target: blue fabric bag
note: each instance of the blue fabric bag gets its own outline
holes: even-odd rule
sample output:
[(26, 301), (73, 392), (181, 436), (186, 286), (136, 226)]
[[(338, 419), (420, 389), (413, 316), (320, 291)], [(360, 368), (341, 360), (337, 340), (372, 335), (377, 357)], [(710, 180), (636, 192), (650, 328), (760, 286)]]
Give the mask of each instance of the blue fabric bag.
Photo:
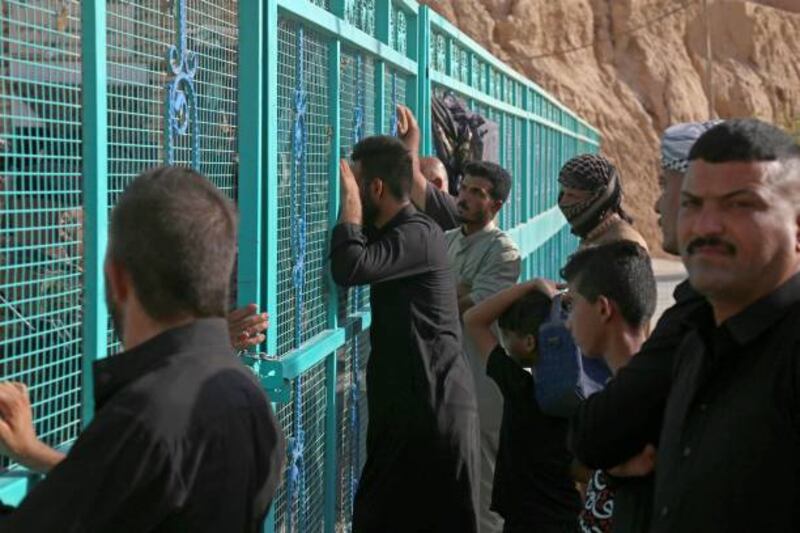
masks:
[(572, 416), (582, 400), (603, 388), (612, 374), (603, 360), (583, 357), (566, 325), (566, 314), (562, 307), (561, 295), (557, 295), (553, 299), (550, 316), (547, 321), (540, 326), (538, 338), (538, 359), (534, 366), (535, 400), (544, 413), (551, 416), (566, 417)]

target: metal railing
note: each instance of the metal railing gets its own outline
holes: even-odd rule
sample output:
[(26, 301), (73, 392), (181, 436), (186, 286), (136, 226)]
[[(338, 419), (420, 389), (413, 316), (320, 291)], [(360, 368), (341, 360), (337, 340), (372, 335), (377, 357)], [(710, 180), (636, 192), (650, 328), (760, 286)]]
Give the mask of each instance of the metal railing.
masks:
[[(327, 242), (338, 211), (338, 160), (363, 136), (395, 132), (394, 107), (402, 102), (418, 116), (423, 135), (423, 152), (431, 153), (431, 97), (446, 89), (456, 92), (472, 107), (500, 125), (500, 160), (515, 179), (511, 198), (500, 214), (500, 224), (517, 242), (523, 255), (523, 277), (553, 276), (576, 244), (556, 206), (558, 169), (571, 155), (598, 150), (599, 133), (535, 84), (508, 67), (430, 9), (409, 0), (111, 1), (7, 0), (0, 14), (0, 97), (3, 158), (0, 239), (0, 379), (25, 381), (31, 388), (37, 431), (52, 446), (68, 446), (93, 415), (91, 362), (120, 350), (105, 308), (102, 266), (109, 212), (125, 185), (145, 168), (168, 162), (195, 166), (237, 203), (241, 216), (236, 295), (239, 304), (256, 302), (273, 317), (263, 351), (271, 356), (245, 358), (271, 395), (290, 445), (287, 474), (264, 530), (269, 531), (346, 531), (356, 484), (364, 458), (366, 411), (364, 376), (369, 348), (369, 289), (338, 290), (328, 276)], [(0, 498), (11, 504), (25, 496), (31, 477), (7, 461), (0, 463)]]

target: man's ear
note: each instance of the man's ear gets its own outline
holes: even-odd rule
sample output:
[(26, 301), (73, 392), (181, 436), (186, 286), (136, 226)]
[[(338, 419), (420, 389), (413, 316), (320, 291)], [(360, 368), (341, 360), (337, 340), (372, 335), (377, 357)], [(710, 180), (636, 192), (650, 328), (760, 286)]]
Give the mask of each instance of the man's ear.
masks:
[(799, 212), (796, 216), (796, 235), (795, 248), (796, 252), (800, 253), (800, 214)]
[(600, 295), (597, 299), (595, 306), (597, 304), (601, 319), (603, 323), (609, 322), (612, 318), (614, 314), (618, 312), (615, 305), (611, 300), (604, 296)]
[(108, 290), (114, 301), (121, 303), (128, 299), (131, 289), (131, 282), (130, 277), (125, 269), (119, 262), (107, 257), (105, 261), (104, 268), (106, 278), (106, 282), (109, 285)]
[(526, 352), (531, 353), (537, 349), (537, 345), (536, 336), (532, 334), (526, 334), (524, 340), (524, 347)]
[(445, 190), (443, 189), (444, 185), (444, 180), (440, 177), (437, 177), (433, 178), (432, 183), (434, 186), (440, 190)]
[(493, 203), (493, 207), (495, 215), (500, 211), (504, 204), (504, 202), (500, 200), (494, 200)]
[(382, 198), (384, 191), (384, 181), (380, 178), (374, 178), (370, 183), (369, 188), (371, 193), (373, 197), (378, 199)]

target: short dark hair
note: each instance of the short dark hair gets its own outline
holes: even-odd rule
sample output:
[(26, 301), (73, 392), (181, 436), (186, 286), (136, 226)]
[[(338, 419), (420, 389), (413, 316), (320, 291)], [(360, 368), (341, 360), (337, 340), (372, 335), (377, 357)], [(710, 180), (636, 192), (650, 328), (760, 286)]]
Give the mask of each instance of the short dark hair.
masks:
[(501, 166), (492, 162), (482, 161), (471, 161), (464, 166), (463, 175), (486, 179), (492, 184), (491, 196), (495, 200), (505, 202), (509, 195), (511, 187), (512, 181), (510, 174)]
[(607, 244), (585, 248), (572, 255), (560, 275), (567, 281), (576, 285), (577, 292), (591, 302), (595, 302), (601, 295), (616, 303), (625, 321), (632, 326), (637, 327), (644, 325), (654, 315), (657, 298), (657, 287), (650, 257), (643, 247), (633, 241), (618, 241)]
[(511, 331), (519, 335), (531, 334), (536, 336), (542, 323), (548, 319), (550, 313), (552, 301), (548, 296), (539, 291), (533, 291), (516, 300), (498, 319), (498, 325), (502, 330)]
[(709, 163), (785, 161), (791, 159), (800, 159), (800, 145), (786, 132), (775, 126), (753, 118), (727, 120), (710, 129), (700, 136), (691, 149), (688, 158), (691, 161), (700, 159)]
[(109, 256), (125, 268), (130, 275), (138, 297), (146, 313), (155, 319), (162, 320), (188, 315), (199, 318), (226, 316), (228, 296), (236, 248), (236, 214), (232, 203), (212, 184), (196, 171), (185, 167), (165, 166), (148, 170), (136, 178), (125, 190), (111, 214)]
[(399, 200), (407, 200), (410, 194), (413, 175), (413, 168), (411, 155), (403, 143), (398, 138), (390, 136), (371, 136), (360, 141), (354, 147), (351, 159), (361, 164), (361, 180), (366, 184), (377, 178), (381, 178), (388, 188), (393, 197)]

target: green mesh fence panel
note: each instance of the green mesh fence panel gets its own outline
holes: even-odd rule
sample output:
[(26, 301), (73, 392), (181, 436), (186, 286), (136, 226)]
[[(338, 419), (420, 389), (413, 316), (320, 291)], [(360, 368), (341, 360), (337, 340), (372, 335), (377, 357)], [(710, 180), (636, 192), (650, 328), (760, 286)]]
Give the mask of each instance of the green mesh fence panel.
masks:
[[(340, 148), (342, 157), (349, 158), (355, 143), (355, 115), (357, 107), (361, 109), (363, 123), (362, 128), (362, 138), (375, 135), (377, 131), (375, 122), (375, 63), (371, 56), (350, 51), (343, 50), (341, 54), (340, 77)], [(350, 312), (366, 307), (369, 302), (369, 287), (364, 286), (357, 289), (350, 289), (347, 293), (346, 307)]]
[[(362, 107), (363, 119), (363, 138), (377, 133), (375, 121), (375, 63), (371, 56), (363, 54), (358, 54), (348, 50), (342, 50), (340, 68), (340, 140), (341, 153), (343, 157), (350, 157), (354, 143), (354, 114), (357, 106)], [(361, 83), (362, 103), (357, 102), (359, 79)], [(358, 62), (357, 57), (360, 55), (361, 72), (357, 73)]]
[(311, 3), (327, 10), (330, 10), (330, 0), (309, 0), (310, 2)]
[(436, 32), (432, 32), (430, 40), (430, 63), (431, 69), (441, 73), (446, 73), (446, 60), (447, 56), (446, 47), (446, 37), (442, 33)]
[[(322, 532), (324, 528), (324, 474), (326, 398), (327, 390), (325, 380), (326, 372), (325, 365), (321, 364), (303, 373), (302, 405), (303, 429), (305, 433), (304, 461), (305, 481), (305, 497), (299, 498), (290, 504), (284, 474), (284, 481), (279, 487), (274, 498), (275, 531), (282, 532), (287, 530), (287, 519), (292, 513), (292, 523), (296, 526), (298, 522), (298, 505), (306, 505), (306, 532)], [(290, 397), (289, 402), (277, 406), (276, 415), (287, 441), (293, 437), (294, 383), (289, 385)]]
[[(355, 335), (338, 354), (339, 360), (337, 382), (337, 423), (340, 430), (337, 442), (337, 459), (338, 475), (337, 508), (340, 519), (336, 531), (349, 531), (349, 524), (352, 514), (352, 504), (355, 486), (353, 481), (357, 482), (366, 457), (366, 435), (368, 416), (366, 390), (366, 366), (370, 351), (369, 332), (362, 332)], [(354, 426), (353, 417), (355, 410), (352, 392), (355, 377), (353, 352), (358, 349), (358, 359), (359, 391), (357, 408), (358, 424)], [(359, 464), (354, 465), (353, 461), (357, 455)], [(354, 453), (354, 447), (358, 447), (358, 454)]]
[(352, 25), (374, 37), (376, 28), (375, 21), (375, 0), (345, 0), (345, 19)]
[[(519, 161), (521, 157), (521, 153), (517, 151), (517, 138), (514, 125), (515, 121), (511, 115), (503, 113), (502, 115), (504, 138), (504, 146), (505, 156), (502, 161), (503, 166), (513, 177), (521, 175), (517, 171)], [(514, 215), (513, 196), (510, 200), (501, 211), (501, 215), (504, 229), (510, 229), (515, 226)]]
[[(80, 122), (80, 4), (76, 1), (7, 1), (0, 9), (2, 60), (0, 67), (0, 148), (3, 152), (0, 188), (0, 380), (22, 381), (29, 387), (37, 433), (48, 444), (58, 447), (76, 438), (80, 427), (82, 263), (81, 137)], [(0, 458), (0, 471), (11, 464), (6, 458)]]
[(278, 24), (278, 181), (278, 314), (276, 324), (278, 331), (278, 356), (284, 355), (294, 347), (295, 328), (299, 328), (303, 343), (327, 327), (326, 301), (327, 297), (325, 259), (328, 235), (329, 184), (328, 163), (330, 156), (331, 126), (328, 115), (328, 44), (306, 28), (304, 34), (304, 84), (307, 100), (306, 122), (307, 134), (306, 154), (307, 186), (306, 254), (305, 259), (304, 306), (301, 325), (295, 323), (295, 296), (292, 280), (293, 261), (290, 230), (292, 162), (292, 132), (294, 117), (293, 101), (295, 88), (295, 68), (297, 51), (296, 38), (297, 23), (282, 18)]
[[(165, 86), (172, 76), (166, 60), (169, 47), (178, 43), (174, 8), (171, 3), (158, 0), (144, 0), (134, 3), (109, 2), (107, 8), (108, 116), (109, 154), (108, 174), (109, 204), (112, 208), (125, 187), (143, 170), (165, 163), (164, 140), (164, 121), (167, 93)], [(237, 14), (235, 1), (190, 0), (187, 4), (187, 50), (196, 53), (198, 66), (194, 79), (199, 125), (199, 171), (235, 201), (238, 168), (236, 150), (237, 98)], [(192, 147), (191, 134), (174, 137), (175, 164), (190, 166), (192, 161)], [(110, 330), (110, 354), (122, 348)]]
[(396, 50), (404, 54), (408, 52), (408, 16), (397, 4), (393, 3), (390, 18), (390, 26), (389, 30), (390, 40), (390, 45)]
[(523, 145), (523, 120), (515, 117), (512, 120), (514, 131), (513, 135), (514, 151), (514, 158), (513, 165), (509, 170), (512, 175), (512, 188), (509, 200), (510, 205), (512, 208), (512, 225), (516, 225), (524, 222), (523, 218), (522, 207), (523, 180), (528, 178), (526, 170), (523, 167), (523, 151), (525, 148)]
[(382, 129), (384, 133), (389, 134), (391, 129), (391, 121), (396, 112), (393, 102), (393, 89), (395, 92), (395, 96), (397, 104), (407, 104), (406, 94), (409, 81), (407, 77), (391, 69), (387, 69), (384, 84), (384, 91), (385, 95), (384, 106), (384, 122)]

